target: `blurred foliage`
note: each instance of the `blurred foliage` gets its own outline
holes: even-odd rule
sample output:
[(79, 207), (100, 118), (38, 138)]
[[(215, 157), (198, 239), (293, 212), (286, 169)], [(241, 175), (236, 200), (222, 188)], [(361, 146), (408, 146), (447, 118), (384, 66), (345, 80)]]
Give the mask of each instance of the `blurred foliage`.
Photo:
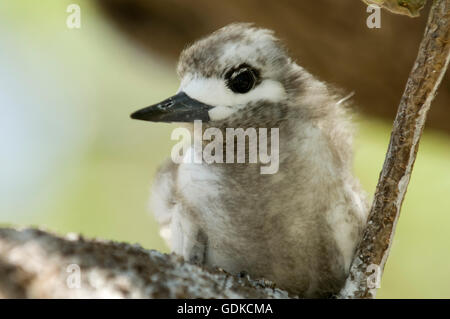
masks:
[[(138, 51), (105, 22), (88, 1), (78, 1), (82, 8), (82, 28), (70, 30), (65, 25), (67, 1), (44, 1), (38, 5), (32, 0), (0, 2), (0, 67), (5, 71), (0, 74), (0, 84), (5, 83), (0, 102), (0, 175), (8, 177), (0, 179), (0, 222), (4, 225), (35, 225), (61, 233), (78, 232), (86, 236), (138, 243), (147, 248), (168, 251), (158, 234), (156, 223), (147, 210), (147, 202), (152, 178), (159, 164), (170, 155), (170, 149), (174, 142), (170, 140), (171, 125), (148, 123), (130, 120), (129, 115), (132, 111), (160, 100), (175, 92), (178, 86), (174, 63), (152, 53)], [(382, 298), (450, 298), (450, 253), (448, 246), (450, 239), (450, 138), (446, 134), (425, 130), (414, 171), (398, 225), (393, 247), (387, 264), (378, 296)], [(387, 148), (392, 123), (357, 115), (356, 120), (359, 126), (356, 142), (355, 170), (365, 189), (371, 194), (374, 190)]]

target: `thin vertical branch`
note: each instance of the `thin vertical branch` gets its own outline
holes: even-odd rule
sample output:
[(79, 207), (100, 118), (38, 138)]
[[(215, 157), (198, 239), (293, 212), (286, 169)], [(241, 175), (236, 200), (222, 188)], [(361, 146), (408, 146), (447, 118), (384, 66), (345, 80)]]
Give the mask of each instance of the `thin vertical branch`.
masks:
[(380, 278), (388, 256), (400, 210), (408, 185), (415, 160), (427, 113), (448, 65), (450, 57), (450, 0), (435, 0), (432, 5), (424, 34), (415, 63), (410, 74), (397, 112), (385, 161), (381, 172), (367, 225), (350, 269), (350, 274), (340, 294), (341, 298), (374, 298), (376, 293), (376, 284), (375, 277)]

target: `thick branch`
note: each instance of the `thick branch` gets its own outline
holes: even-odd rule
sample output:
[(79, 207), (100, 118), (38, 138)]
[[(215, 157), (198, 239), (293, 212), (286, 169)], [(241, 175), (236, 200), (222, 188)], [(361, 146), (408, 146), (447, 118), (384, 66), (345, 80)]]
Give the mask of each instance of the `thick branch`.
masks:
[(407, 189), (428, 110), (449, 63), (450, 55), (450, 0), (435, 0), (432, 5), (424, 36), (420, 46), (418, 55), (407, 82), (405, 91), (402, 97), (394, 124), (390, 142), (385, 161), (381, 172), (368, 222), (350, 270), (350, 275), (340, 295), (344, 298), (374, 298), (376, 291), (375, 284), (372, 279), (373, 275), (369, 277), (368, 270), (377, 269), (380, 278), (386, 262), (403, 200)]
[(78, 236), (71, 236), (61, 238), (39, 230), (29, 229), (20, 231), (0, 228), (0, 298), (184, 298), (288, 298), (288, 293), (275, 288), (269, 281), (254, 281), (247, 278), (237, 278), (220, 271), (209, 271), (183, 261), (181, 257), (145, 250), (135, 245), (103, 241), (86, 240)]

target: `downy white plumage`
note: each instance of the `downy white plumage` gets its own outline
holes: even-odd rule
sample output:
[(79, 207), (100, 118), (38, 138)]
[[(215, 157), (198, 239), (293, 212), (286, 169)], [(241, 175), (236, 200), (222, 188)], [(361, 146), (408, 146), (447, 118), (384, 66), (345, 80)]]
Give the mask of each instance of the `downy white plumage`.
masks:
[(181, 84), (176, 95), (154, 106), (135, 112), (133, 118), (158, 122), (184, 122), (191, 126), (194, 120), (202, 120), (205, 127), (217, 127), (225, 132), (225, 128), (279, 128), (279, 171), (271, 175), (260, 174), (259, 164), (196, 164), (190, 163), (174, 164), (169, 160), (159, 171), (152, 190), (152, 201), (155, 215), (161, 226), (161, 234), (168, 242), (174, 252), (193, 262), (212, 267), (219, 267), (231, 273), (247, 272), (253, 279), (263, 277), (275, 282), (277, 286), (302, 297), (325, 297), (336, 293), (343, 283), (367, 216), (367, 204), (358, 182), (352, 174), (352, 132), (345, 106), (340, 96), (293, 61), (271, 31), (254, 27), (248, 24), (232, 24), (193, 44), (181, 53), (178, 68)]

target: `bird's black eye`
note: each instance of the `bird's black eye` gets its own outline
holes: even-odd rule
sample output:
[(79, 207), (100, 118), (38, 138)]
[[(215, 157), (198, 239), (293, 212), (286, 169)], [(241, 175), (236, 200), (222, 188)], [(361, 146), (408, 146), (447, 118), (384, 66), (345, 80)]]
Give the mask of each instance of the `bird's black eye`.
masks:
[(227, 85), (232, 91), (236, 93), (243, 94), (248, 92), (255, 87), (256, 82), (257, 78), (254, 70), (249, 67), (245, 66), (235, 70), (233, 70), (227, 74)]

